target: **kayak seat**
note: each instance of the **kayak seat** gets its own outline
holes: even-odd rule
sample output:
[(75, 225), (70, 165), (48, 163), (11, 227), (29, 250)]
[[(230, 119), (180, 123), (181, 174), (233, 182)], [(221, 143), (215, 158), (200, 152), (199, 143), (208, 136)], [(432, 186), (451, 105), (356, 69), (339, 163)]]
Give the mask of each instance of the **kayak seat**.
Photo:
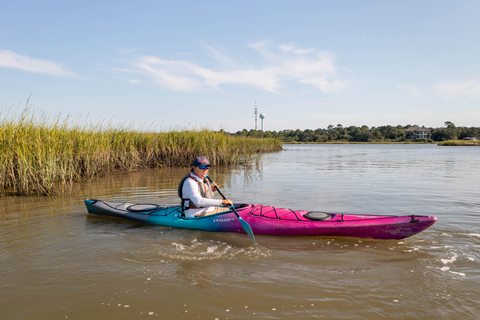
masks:
[(316, 221), (321, 221), (328, 220), (332, 218), (331, 214), (325, 212), (315, 211), (310, 211), (303, 216), (306, 218)]

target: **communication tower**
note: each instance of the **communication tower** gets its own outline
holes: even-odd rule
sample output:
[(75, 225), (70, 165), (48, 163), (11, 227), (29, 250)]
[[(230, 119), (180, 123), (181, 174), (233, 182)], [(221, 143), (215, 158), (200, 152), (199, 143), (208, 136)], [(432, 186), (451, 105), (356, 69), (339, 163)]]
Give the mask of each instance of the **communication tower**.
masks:
[(255, 104), (254, 112), (255, 116), (255, 130), (257, 130), (257, 110), (256, 101)]

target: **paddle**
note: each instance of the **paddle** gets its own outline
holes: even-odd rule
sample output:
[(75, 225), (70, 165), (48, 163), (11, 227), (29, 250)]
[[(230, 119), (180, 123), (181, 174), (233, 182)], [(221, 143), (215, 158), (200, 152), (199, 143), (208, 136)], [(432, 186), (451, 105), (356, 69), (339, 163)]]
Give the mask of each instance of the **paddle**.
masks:
[[(235, 213), (236, 216), (240, 221), (243, 228), (253, 241), (255, 245), (256, 243), (255, 238), (252, 230), (249, 224), (242, 218), (240, 216), (236, 210), (233, 205), (229, 208)], [(226, 198), (219, 189), (217, 185), (216, 189), (225, 201)], [(211, 184), (212, 183), (213, 183), (212, 179), (207, 175), (206, 177), (207, 177)]]

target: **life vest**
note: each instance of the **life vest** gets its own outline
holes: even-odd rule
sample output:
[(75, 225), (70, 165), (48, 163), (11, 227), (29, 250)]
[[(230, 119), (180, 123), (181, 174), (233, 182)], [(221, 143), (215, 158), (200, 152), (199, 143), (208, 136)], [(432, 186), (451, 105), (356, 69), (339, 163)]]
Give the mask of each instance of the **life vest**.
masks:
[[(182, 213), (187, 209), (196, 209), (201, 208), (198, 206), (192, 201), (188, 198), (184, 198), (183, 195), (183, 186), (186, 180), (186, 179), (190, 178), (194, 180), (198, 185), (199, 190), (200, 194), (203, 198), (213, 199), (214, 197), (210, 182), (206, 179), (203, 182), (203, 184), (189, 174), (182, 178), (182, 179), (179, 184), (178, 189), (178, 196), (180, 197), (181, 201)], [(189, 202), (189, 206), (187, 208), (185, 205), (186, 200), (187, 201)], [(205, 185), (205, 189), (204, 191), (203, 185)]]

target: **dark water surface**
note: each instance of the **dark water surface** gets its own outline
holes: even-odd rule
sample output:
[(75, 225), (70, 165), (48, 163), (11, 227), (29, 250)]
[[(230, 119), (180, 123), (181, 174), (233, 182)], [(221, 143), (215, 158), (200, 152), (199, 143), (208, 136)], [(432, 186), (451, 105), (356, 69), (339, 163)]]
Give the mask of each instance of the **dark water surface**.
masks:
[(288, 208), (364, 214), (413, 214), (436, 215), (439, 220), (433, 227), (413, 237), (399, 241), (377, 241), (364, 239), (257, 236), (258, 245), (253, 245), (247, 235), (203, 232), (144, 225), (132, 222), (87, 215), (83, 202), (85, 198), (164, 204), (178, 204), (176, 186), (188, 169), (172, 169), (150, 170), (103, 178), (76, 185), (74, 194), (54, 197), (0, 197), (0, 319), (316, 319), (480, 319), (480, 147), (438, 147), (434, 145), (284, 145), (284, 151), (265, 155), (250, 167), (216, 168), (209, 173), (222, 187), (222, 191), (236, 202), (262, 203)]

